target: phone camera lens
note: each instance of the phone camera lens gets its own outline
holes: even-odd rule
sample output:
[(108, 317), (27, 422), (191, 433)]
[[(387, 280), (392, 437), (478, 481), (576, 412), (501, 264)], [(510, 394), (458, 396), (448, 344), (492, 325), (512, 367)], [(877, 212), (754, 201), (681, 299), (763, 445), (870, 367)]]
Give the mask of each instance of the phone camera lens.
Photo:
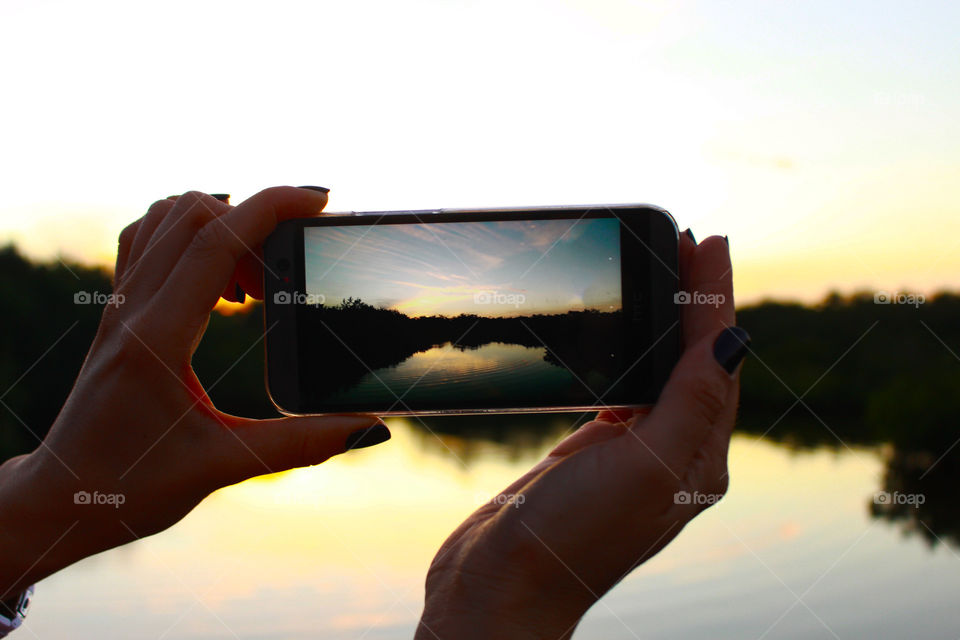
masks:
[(282, 271), (287, 271), (290, 267), (290, 262), (287, 258), (283, 258), (277, 261), (277, 267)]

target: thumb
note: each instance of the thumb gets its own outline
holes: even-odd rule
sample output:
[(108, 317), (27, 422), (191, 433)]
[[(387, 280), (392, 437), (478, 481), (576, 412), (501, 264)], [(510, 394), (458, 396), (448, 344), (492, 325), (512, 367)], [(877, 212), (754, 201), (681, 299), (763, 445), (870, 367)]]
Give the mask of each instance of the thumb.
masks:
[(717, 333), (706, 336), (686, 350), (670, 377), (649, 417), (636, 427), (650, 447), (659, 454), (666, 464), (675, 472), (685, 469), (716, 425), (732, 426), (737, 395), (739, 365), (749, 350), (750, 338), (746, 331), (738, 327), (728, 327)]
[(263, 420), (244, 420), (235, 426), (227, 428), (224, 436), (227, 444), (223, 449), (226, 455), (222, 459), (222, 484), (232, 484), (254, 476), (318, 464), (348, 450), (372, 446), (390, 439), (391, 433), (377, 416), (357, 416), (333, 415), (327, 416), (293, 417)]

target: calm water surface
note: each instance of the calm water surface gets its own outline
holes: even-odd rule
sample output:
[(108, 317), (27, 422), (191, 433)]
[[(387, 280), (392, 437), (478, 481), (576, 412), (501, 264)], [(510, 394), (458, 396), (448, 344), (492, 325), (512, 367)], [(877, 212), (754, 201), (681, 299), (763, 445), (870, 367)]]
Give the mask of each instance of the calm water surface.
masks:
[[(348, 454), (318, 467), (252, 480), (216, 493), (170, 531), (84, 561), (38, 585), (33, 610), (18, 638), (252, 638), (410, 639), (421, 608), (425, 570), (439, 544), (464, 517), (542, 456), (553, 438), (503, 445), (451, 437), (437, 439), (409, 421), (387, 420), (395, 436), (389, 444)], [(629, 577), (589, 612), (575, 637), (612, 639), (659, 638), (957, 638), (960, 634), (960, 560), (957, 549), (940, 543), (932, 548), (918, 536), (903, 535), (901, 525), (869, 516), (869, 505), (882, 480), (883, 458), (874, 450), (795, 452), (753, 437), (735, 436), (731, 450), (731, 491), (722, 502), (689, 525), (675, 542)]]
[(415, 406), (447, 399), (479, 398), (481, 404), (496, 402), (509, 406), (545, 406), (557, 403), (565, 390), (573, 387), (580, 391), (580, 382), (566, 369), (544, 361), (546, 349), (494, 342), (475, 349), (456, 348), (449, 343), (414, 354), (396, 366), (380, 368), (367, 374), (350, 390), (331, 395), (329, 402), (366, 403), (380, 405), (391, 402), (399, 396), (405, 402)]

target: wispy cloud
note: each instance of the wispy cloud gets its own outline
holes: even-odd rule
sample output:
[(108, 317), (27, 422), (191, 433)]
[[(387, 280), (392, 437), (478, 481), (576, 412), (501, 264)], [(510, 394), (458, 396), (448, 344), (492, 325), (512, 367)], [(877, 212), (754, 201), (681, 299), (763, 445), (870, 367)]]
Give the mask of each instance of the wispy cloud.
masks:
[[(572, 220), (518, 221), (489, 222), (398, 225), (383, 224), (372, 227), (314, 227), (305, 229), (308, 292), (323, 294), (332, 305), (347, 297), (356, 297), (413, 315), (476, 313), (487, 315), (515, 315), (522, 313), (554, 312), (582, 308), (585, 294), (605, 308), (619, 307), (619, 261), (618, 228), (616, 220)], [(522, 294), (528, 305), (523, 309), (489, 307), (477, 308), (473, 299), (479, 294)]]

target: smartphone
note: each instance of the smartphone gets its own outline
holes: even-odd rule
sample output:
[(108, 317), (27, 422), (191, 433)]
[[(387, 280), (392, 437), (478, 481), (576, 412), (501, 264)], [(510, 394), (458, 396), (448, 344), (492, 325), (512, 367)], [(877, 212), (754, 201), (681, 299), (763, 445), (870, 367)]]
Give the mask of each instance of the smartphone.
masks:
[(336, 213), (282, 222), (263, 245), (266, 382), (271, 401), (285, 414), (364, 413), (391, 415), (564, 411), (644, 406), (655, 401), (679, 355), (678, 270), (678, 229), (668, 211), (649, 205), (605, 205), (537, 208)]

